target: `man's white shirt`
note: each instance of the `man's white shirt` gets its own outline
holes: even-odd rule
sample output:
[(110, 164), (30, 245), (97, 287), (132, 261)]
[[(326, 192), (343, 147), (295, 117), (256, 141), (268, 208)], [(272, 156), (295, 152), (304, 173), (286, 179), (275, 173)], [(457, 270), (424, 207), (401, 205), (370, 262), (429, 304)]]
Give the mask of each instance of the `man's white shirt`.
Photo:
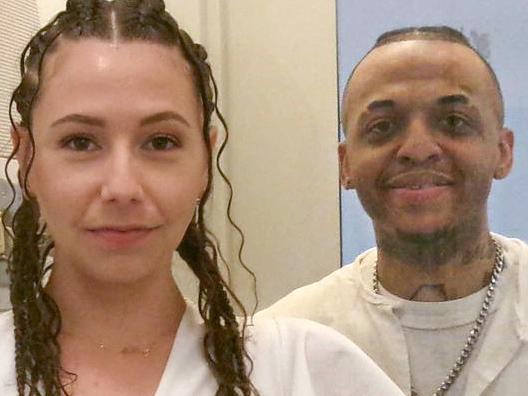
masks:
[[(291, 316), (310, 319), (332, 327), (351, 339), (375, 361), (407, 395), (411, 395), (411, 386), (416, 387), (420, 396), (432, 394), (454, 363), (464, 345), (473, 321), (477, 318), (484, 296), (482, 291), (462, 299), (443, 303), (423, 303), (404, 301), (386, 293), (376, 294), (372, 288), (373, 271), (377, 256), (376, 248), (362, 254), (350, 265), (338, 270), (320, 281), (296, 290), (256, 316), (263, 317)], [(506, 266), (499, 280), (491, 314), (471, 357), (449, 395), (524, 396), (528, 393), (528, 246), (522, 241), (493, 234), (504, 250)]]

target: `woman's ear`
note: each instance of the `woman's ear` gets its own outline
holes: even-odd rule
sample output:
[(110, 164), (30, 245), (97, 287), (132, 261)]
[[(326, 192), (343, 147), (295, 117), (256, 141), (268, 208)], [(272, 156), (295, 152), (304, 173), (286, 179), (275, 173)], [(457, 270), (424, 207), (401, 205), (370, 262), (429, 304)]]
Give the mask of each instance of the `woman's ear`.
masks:
[[(32, 155), (33, 149), (30, 139), (29, 135), (29, 131), (24, 127), (19, 124), (11, 128), (11, 140), (15, 153), (15, 157), (19, 165), (19, 177), (20, 179), (26, 175), (30, 160)], [(23, 186), (23, 180), (19, 180), (20, 185)]]
[[(208, 136), (209, 140), (208, 142), (209, 148), (211, 155), (211, 160), (214, 168), (215, 159), (214, 161), (215, 156), (214, 152), (216, 147), (218, 136), (218, 130), (216, 126), (209, 126), (209, 132)], [(203, 187), (199, 198), (200, 200), (207, 189), (210, 181), (210, 176), (207, 168), (204, 168), (203, 181), (204, 179)]]
[(211, 151), (214, 151), (214, 149), (216, 146), (218, 135), (218, 128), (215, 126), (210, 126), (209, 131), (209, 142)]

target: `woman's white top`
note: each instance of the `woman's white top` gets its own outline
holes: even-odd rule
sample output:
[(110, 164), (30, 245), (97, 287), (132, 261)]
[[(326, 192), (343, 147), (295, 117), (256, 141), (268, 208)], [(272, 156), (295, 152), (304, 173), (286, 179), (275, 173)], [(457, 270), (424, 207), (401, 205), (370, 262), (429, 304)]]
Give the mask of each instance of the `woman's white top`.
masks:
[[(348, 395), (367, 396), (381, 396), (404, 395), (389, 379), (362, 351), (343, 336), (326, 327), (306, 320), (281, 318), (275, 319), (256, 320), (254, 325), (247, 327), (247, 350), (254, 363), (251, 379), (261, 396), (344, 396)], [(175, 338), (170, 355), (155, 396), (214, 396), (217, 389), (217, 383), (204, 357), (203, 349), (204, 324), (196, 309), (188, 304)], [(17, 396), (15, 371), (13, 321), (12, 311), (0, 314), (0, 396)]]

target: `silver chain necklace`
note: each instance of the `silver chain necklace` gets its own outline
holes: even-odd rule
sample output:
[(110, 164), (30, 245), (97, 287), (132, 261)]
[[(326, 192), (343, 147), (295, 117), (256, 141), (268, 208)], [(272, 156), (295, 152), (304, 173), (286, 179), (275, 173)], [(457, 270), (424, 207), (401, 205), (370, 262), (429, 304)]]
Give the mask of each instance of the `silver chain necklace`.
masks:
[[(495, 254), (494, 265), (491, 277), (484, 300), (479, 313), (469, 334), (459, 356), (448, 374), (440, 385), (433, 394), (433, 396), (443, 396), (455, 381), (458, 377), (462, 369), (469, 358), (481, 333), (488, 316), (491, 304), (494, 298), (498, 279), (500, 274), (504, 268), (504, 251), (494, 238), (492, 239), (495, 250)], [(377, 261), (374, 268), (373, 281), (373, 290), (376, 294), (380, 294), (380, 290), (377, 266)]]

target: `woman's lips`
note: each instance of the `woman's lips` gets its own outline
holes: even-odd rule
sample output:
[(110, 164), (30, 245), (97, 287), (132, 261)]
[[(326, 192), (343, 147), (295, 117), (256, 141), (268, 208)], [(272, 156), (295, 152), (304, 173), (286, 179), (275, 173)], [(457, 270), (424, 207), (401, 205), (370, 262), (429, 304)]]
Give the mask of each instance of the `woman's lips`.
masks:
[(94, 237), (97, 242), (107, 248), (115, 249), (132, 247), (141, 244), (152, 232), (156, 228), (141, 227), (143, 228), (122, 228), (102, 227), (104, 228), (89, 229), (88, 231), (92, 237)]

